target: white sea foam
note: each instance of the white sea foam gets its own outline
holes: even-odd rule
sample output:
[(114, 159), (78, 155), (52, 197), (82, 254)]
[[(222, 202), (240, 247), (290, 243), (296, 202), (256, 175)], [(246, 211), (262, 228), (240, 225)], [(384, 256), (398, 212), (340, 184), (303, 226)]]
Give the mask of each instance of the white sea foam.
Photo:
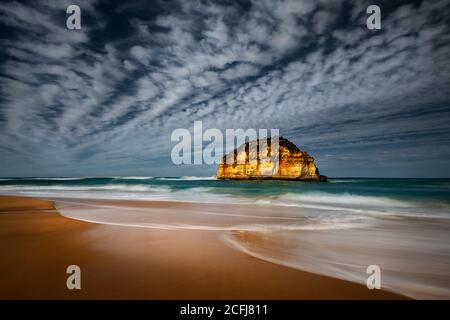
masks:
[(72, 181), (83, 180), (87, 178), (85, 177), (38, 177), (34, 178), (30, 178), (26, 180), (41, 180), (66, 181)]
[(151, 176), (117, 176), (112, 178), (120, 180), (147, 180), (155, 178)]
[[(50, 185), (38, 185), (18, 184), (14, 182), (10, 185), (0, 185), (0, 194), (14, 194), (36, 196), (52, 198), (74, 198), (125, 199), (146, 200), (179, 201), (198, 203), (214, 203), (252, 205), (282, 207), (296, 207), (305, 212), (315, 214), (332, 213), (353, 214), (372, 216), (446, 217), (450, 218), (447, 207), (426, 206), (420, 207), (418, 203), (403, 201), (387, 197), (366, 196), (347, 193), (343, 194), (335, 194), (322, 192), (288, 193), (277, 195), (258, 196), (230, 193), (229, 189), (223, 189), (213, 186), (204, 187), (197, 183), (193, 183), (194, 187), (183, 189), (172, 188), (167, 184), (146, 184), (142, 183), (132, 184), (112, 183), (103, 185), (81, 184), (54, 183)], [(210, 179), (214, 177), (196, 177), (190, 176), (176, 179)], [(150, 177), (133, 177), (137, 179), (147, 179)], [(74, 178), (54, 178), (58, 179), (76, 179)], [(130, 177), (123, 177), (120, 179), (127, 179)]]
[(157, 180), (170, 181), (191, 181), (210, 180), (216, 180), (218, 179), (214, 176), (205, 177), (203, 176), (184, 176), (180, 177), (164, 177), (156, 178)]
[(106, 191), (110, 190), (114, 191), (143, 192), (151, 191), (154, 192), (161, 192), (170, 191), (170, 188), (165, 186), (158, 186), (158, 187), (146, 185), (123, 185), (115, 184), (113, 185), (85, 186), (60, 186), (56, 185), (50, 186), (38, 186), (18, 185), (0, 186), (0, 190), (4, 190), (21, 191), (25, 192), (28, 191)]
[(0, 181), (6, 181), (23, 180), (27, 180), (40, 181), (38, 180), (47, 181), (77, 181), (89, 179), (115, 179), (120, 180), (124, 179), (129, 180), (142, 180), (151, 179), (154, 177), (150, 176), (86, 176), (84, 177), (43, 177), (21, 178), (0, 178)]
[(366, 196), (355, 195), (346, 193), (344, 194), (335, 194), (316, 192), (310, 192), (312, 193), (295, 194), (291, 193), (282, 195), (278, 198), (281, 201), (286, 201), (286, 203), (294, 203), (309, 204), (313, 203), (320, 204), (336, 205), (355, 206), (361, 206), (365, 207), (369, 206), (378, 207), (411, 207), (410, 203), (386, 197)]
[[(160, 215), (160, 208), (140, 207), (124, 204), (119, 205), (106, 203), (81, 203), (76, 200), (57, 200), (56, 204), (59, 212), (68, 217), (80, 220), (98, 223), (135, 227), (171, 229), (184, 229), (207, 230), (268, 232), (281, 231), (314, 230), (336, 230), (367, 227), (372, 219), (366, 216), (355, 215), (339, 216), (317, 216), (313, 218), (306, 218), (302, 215), (288, 216), (275, 212), (256, 215), (254, 210), (242, 209), (238, 212), (234, 206), (225, 207), (220, 206), (211, 211), (207, 205), (203, 207), (196, 207), (194, 211), (188, 207), (179, 209), (177, 213), (171, 213), (171, 219), (177, 214), (181, 215), (176, 222), (166, 223), (166, 219)], [(192, 218), (199, 223), (195, 224), (190, 223)]]
[(25, 180), (43, 180), (56, 181), (60, 181), (83, 180), (87, 178), (83, 177), (34, 177), (32, 178), (0, 178), (0, 181), (6, 181)]
[(341, 179), (332, 178), (328, 179), (328, 182), (331, 183), (361, 183), (361, 180), (353, 179)]
[(235, 230), (244, 231), (263, 232), (288, 231), (316, 231), (335, 230), (339, 230), (359, 228), (364, 228), (370, 225), (368, 222), (334, 222), (334, 223), (322, 221), (323, 222), (310, 223), (296, 224), (289, 223), (291, 224), (251, 224), (237, 225), (224, 230)]

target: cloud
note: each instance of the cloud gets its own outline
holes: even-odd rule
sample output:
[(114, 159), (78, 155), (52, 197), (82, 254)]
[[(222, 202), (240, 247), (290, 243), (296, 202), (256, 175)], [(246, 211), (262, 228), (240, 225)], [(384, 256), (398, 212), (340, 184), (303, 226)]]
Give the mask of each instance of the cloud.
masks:
[[(170, 156), (170, 134), (174, 128), (191, 128), (195, 120), (202, 120), (205, 128), (279, 128), (283, 134), (314, 153), (331, 175), (339, 175), (344, 158), (364, 175), (364, 162), (389, 159), (394, 169), (405, 160), (400, 155), (406, 152), (413, 152), (416, 160), (410, 166), (419, 167), (431, 159), (450, 175), (450, 169), (439, 160), (443, 155), (450, 155), (448, 140), (450, 118), (449, 65), (450, 27), (444, 13), (450, 9), (450, 0), (394, 5), (382, 2), (382, 30), (374, 32), (365, 28), (367, 1), (283, 1), (261, 0), (242, 3), (206, 1), (171, 1), (162, 6), (156, 2), (150, 7), (137, 2), (105, 12), (101, 1), (81, 1), (82, 31), (70, 31), (65, 28), (65, 3), (43, 2), (37, 5), (8, 2), (0, 3), (0, 22), (12, 33), (0, 40), (3, 50), (0, 71), (0, 125), (1, 175), (113, 174), (115, 170), (159, 174), (173, 171), (170, 163), (159, 163)], [(399, 156), (377, 157), (380, 150), (390, 151)], [(159, 172), (151, 171), (156, 164)]]

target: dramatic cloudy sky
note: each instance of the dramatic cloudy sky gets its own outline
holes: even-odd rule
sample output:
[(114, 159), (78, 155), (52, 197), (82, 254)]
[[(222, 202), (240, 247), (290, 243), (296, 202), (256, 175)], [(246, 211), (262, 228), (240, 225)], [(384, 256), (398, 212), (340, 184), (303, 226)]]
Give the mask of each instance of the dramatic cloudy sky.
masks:
[[(194, 120), (202, 120), (205, 128), (279, 128), (282, 134), (315, 157), (322, 174), (333, 176), (450, 177), (450, 0), (405, 2), (401, 1), (262, 0), (244, 1), (118, 1), (63, 0), (55, 1), (0, 2), (0, 176), (185, 175), (212, 175), (216, 166), (177, 166), (170, 164), (171, 134), (175, 128), (192, 128)], [(82, 12), (82, 31), (66, 30), (66, 7), (78, 3)], [(366, 7), (371, 4), (380, 5), (382, 15), (382, 31), (366, 29)]]

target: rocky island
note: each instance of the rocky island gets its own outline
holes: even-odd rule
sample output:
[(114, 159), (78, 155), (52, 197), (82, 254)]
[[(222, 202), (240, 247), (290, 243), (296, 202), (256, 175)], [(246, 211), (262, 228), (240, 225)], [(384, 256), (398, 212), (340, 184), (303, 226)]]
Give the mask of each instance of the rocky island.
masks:
[[(314, 158), (307, 153), (302, 151), (294, 144), (283, 137), (279, 137), (279, 143), (278, 154), (272, 154), (270, 139), (267, 139), (267, 143), (262, 143), (262, 139), (248, 142), (233, 150), (230, 154), (224, 156), (218, 168), (217, 175), (217, 179), (254, 180), (252, 179), (271, 180), (288, 180), (311, 181), (327, 181), (326, 176), (320, 175), (318, 169), (314, 163)], [(278, 157), (279, 165), (275, 167), (273, 161), (261, 160), (261, 151), (267, 148), (266, 153), (269, 157)], [(233, 161), (226, 161), (227, 156), (232, 157)], [(250, 161), (250, 159), (256, 159), (256, 161)], [(256, 154), (251, 153), (256, 151)]]

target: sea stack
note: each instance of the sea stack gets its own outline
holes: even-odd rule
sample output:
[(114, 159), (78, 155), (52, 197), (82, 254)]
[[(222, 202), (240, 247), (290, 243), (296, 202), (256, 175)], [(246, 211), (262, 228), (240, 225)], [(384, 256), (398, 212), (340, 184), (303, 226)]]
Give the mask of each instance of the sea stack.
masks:
[[(264, 140), (257, 140), (245, 143), (223, 157), (218, 169), (217, 174), (217, 179), (252, 180), (287, 180), (310, 181), (327, 181), (326, 176), (319, 175), (319, 171), (314, 162), (314, 158), (307, 153), (302, 151), (294, 144), (283, 137), (279, 137), (279, 143), (278, 154), (272, 154), (271, 139), (266, 139), (267, 143), (262, 143)], [(278, 157), (279, 163), (278, 168), (269, 157)], [(226, 163), (227, 156), (233, 160)], [(267, 155), (267, 157), (261, 157), (261, 153)], [(256, 155), (251, 153), (256, 152)]]

